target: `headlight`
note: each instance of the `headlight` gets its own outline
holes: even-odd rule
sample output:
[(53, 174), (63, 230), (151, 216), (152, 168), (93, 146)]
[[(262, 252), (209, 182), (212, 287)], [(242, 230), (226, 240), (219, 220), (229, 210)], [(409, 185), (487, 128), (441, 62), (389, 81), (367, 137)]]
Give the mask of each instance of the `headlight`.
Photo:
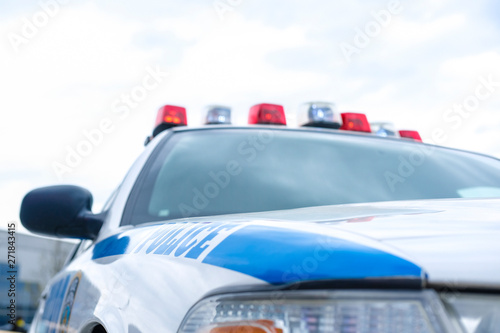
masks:
[(210, 297), (201, 301), (191, 309), (182, 324), (179, 333), (273, 333), (331, 332), (347, 333), (426, 332), (452, 332), (451, 327), (442, 304), (434, 291), (380, 291), (351, 290), (347, 291), (284, 291), (269, 293), (244, 293)]
[(471, 333), (485, 333), (500, 332), (500, 296), (495, 296), (475, 294), (449, 293), (441, 295), (442, 299), (448, 306), (450, 312), (455, 314), (457, 320), (460, 324), (464, 332)]

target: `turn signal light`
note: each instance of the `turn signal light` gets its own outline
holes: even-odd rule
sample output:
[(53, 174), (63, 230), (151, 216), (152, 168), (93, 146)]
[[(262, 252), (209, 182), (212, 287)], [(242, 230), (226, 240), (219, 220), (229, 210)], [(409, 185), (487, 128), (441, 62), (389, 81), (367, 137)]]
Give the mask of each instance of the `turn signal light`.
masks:
[(283, 333), (283, 329), (277, 328), (272, 320), (256, 320), (254, 321), (228, 322), (220, 326), (215, 327), (210, 330), (210, 333)]

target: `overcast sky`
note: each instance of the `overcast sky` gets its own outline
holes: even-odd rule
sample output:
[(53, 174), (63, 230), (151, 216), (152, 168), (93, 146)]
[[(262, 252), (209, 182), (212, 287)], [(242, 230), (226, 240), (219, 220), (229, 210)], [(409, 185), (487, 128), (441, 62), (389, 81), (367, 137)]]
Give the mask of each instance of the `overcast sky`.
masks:
[[(390, 1), (193, 0), (187, 1), (113, 1), (42, 0), (0, 3), (0, 102), (2, 107), (0, 122), (1, 167), (0, 180), (0, 228), (10, 221), (19, 221), (18, 212), (23, 195), (33, 188), (55, 184), (76, 184), (87, 188), (94, 194), (95, 206), (99, 208), (143, 149), (144, 138), (151, 132), (158, 107), (165, 104), (186, 106), (190, 125), (201, 124), (203, 106), (214, 103), (233, 106), (235, 122), (245, 123), (249, 106), (263, 102), (283, 104), (292, 127), (299, 104), (316, 100), (336, 102), (339, 110), (365, 112), (370, 121), (389, 120), (399, 128), (419, 130), (425, 140), (432, 142), (432, 132), (441, 128), (446, 135), (445, 145), (500, 156), (500, 3), (494, 0), (462, 1), (452, 0)], [(89, 153), (71, 167), (55, 171), (54, 166), (67, 165), (68, 152), (85, 146), (86, 134), (101, 127), (107, 130), (102, 139), (96, 136)]]

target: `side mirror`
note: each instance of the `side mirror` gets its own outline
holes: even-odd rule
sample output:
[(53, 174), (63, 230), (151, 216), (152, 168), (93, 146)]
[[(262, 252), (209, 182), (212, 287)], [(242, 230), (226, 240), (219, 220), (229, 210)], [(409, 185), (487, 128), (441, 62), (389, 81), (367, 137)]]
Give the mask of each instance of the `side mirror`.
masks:
[(92, 195), (88, 190), (77, 186), (64, 185), (60, 186), (53, 186), (36, 189), (28, 193), (24, 198), (21, 205), (20, 218), (22, 223), (25, 228), (32, 232), (49, 236), (77, 238), (84, 239), (95, 239), (103, 223), (104, 219), (104, 215), (95, 215), (91, 213), (91, 209), (93, 200)]

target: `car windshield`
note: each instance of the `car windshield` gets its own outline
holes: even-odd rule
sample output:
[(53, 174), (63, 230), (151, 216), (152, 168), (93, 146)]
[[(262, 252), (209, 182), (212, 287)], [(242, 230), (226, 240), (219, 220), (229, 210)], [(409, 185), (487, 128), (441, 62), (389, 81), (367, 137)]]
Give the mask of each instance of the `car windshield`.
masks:
[(433, 146), (396, 140), (356, 135), (335, 133), (331, 131), (315, 131), (248, 128), (233, 129), (222, 128), (174, 132), (161, 143), (145, 175), (136, 185), (128, 220), (124, 220), (124, 224), (132, 224), (185, 217), (280, 210), (314, 206), (401, 200), (445, 198), (500, 196), (500, 161), (486, 156)]

